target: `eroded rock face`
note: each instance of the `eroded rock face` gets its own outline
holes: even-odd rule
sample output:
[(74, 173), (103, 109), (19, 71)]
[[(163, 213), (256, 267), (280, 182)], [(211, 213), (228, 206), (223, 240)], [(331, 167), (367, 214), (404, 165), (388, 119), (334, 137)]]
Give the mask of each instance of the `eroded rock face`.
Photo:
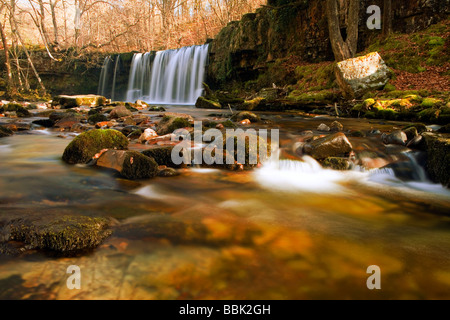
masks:
[(337, 133), (321, 139), (316, 140), (305, 145), (303, 151), (307, 154), (318, 160), (320, 160), (332, 157), (337, 157), (348, 154), (352, 151), (353, 147), (348, 139), (345, 134), (341, 133)]
[(364, 56), (346, 60), (338, 63), (335, 70), (336, 79), (345, 97), (350, 98), (360, 97), (368, 91), (383, 88), (388, 82), (391, 76), (391, 71), (387, 66), (379, 54), (375, 52)]

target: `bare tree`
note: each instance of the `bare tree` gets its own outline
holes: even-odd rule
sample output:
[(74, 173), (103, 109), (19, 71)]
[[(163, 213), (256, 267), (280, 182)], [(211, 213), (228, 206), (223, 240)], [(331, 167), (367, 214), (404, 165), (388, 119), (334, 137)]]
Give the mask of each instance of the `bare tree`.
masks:
[[(359, 0), (346, 0), (342, 2), (347, 6), (344, 8), (339, 8), (341, 1), (335, 0), (326, 0), (326, 9), (329, 28), (329, 34), (333, 52), (337, 61), (342, 61), (354, 57), (357, 49), (359, 17), (359, 6), (360, 8)], [(347, 25), (346, 30), (346, 38), (345, 41), (341, 30), (340, 19), (340, 12), (345, 12)]]

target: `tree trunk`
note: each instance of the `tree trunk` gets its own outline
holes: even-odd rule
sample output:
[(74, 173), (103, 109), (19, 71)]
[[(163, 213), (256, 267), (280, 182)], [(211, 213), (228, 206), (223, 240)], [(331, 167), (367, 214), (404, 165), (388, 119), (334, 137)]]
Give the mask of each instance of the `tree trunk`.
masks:
[(329, 28), (329, 34), (333, 52), (337, 61), (342, 61), (354, 57), (357, 50), (358, 35), (359, 17), (359, 0), (350, 0), (349, 7), (347, 14), (347, 39), (344, 41), (341, 31), (339, 9), (337, 0), (327, 0), (326, 7), (327, 16)]
[(14, 85), (11, 68), (9, 53), (9, 50), (6, 37), (2, 23), (0, 22), (0, 34), (4, 49), (5, 57), (5, 64), (7, 75), (7, 80), (6, 95), (8, 99), (12, 97), (16, 92)]
[(392, 15), (393, 17), (392, 8), (392, 0), (384, 0), (383, 15), (383, 24), (382, 33), (383, 37), (387, 37), (391, 34), (392, 30)]
[(55, 48), (59, 48), (59, 40), (58, 27), (57, 22), (55, 9), (57, 2), (58, 1), (52, 0), (50, 2), (51, 13), (52, 17), (53, 28), (54, 38), (54, 46)]

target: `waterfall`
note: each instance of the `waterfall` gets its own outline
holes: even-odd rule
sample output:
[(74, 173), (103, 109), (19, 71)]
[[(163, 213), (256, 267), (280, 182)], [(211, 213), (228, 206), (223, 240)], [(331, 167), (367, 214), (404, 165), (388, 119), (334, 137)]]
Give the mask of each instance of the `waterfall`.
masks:
[(199, 96), (201, 96), (203, 89), (203, 84), (208, 53), (208, 45), (194, 46), (173, 50), (162, 51), (154, 53), (135, 54), (131, 65), (127, 96), (127, 102), (134, 102), (139, 99), (150, 103), (159, 104), (167, 104), (194, 105)]
[(120, 55), (114, 56), (116, 57), (107, 56), (104, 61), (101, 72), (100, 77), (98, 89), (97, 94), (105, 97), (110, 98), (114, 101), (117, 95), (116, 88), (117, 76), (121, 69), (121, 60)]

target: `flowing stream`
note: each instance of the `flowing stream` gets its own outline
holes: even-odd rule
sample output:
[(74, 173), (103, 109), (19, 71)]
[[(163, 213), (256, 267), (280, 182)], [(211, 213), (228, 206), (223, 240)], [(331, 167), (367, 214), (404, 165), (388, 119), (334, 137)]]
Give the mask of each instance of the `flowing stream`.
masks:
[[(82, 166), (67, 166), (61, 160), (61, 155), (74, 135), (40, 129), (0, 140), (0, 214), (31, 212), (35, 214), (51, 212), (111, 217), (117, 220), (112, 236), (91, 253), (71, 258), (62, 258), (35, 252), (19, 257), (0, 256), (0, 299), (278, 299), (395, 299), (450, 298), (450, 190), (427, 181), (415, 157), (401, 149), (387, 153), (379, 138), (350, 138), (357, 151), (364, 144), (383, 157), (400, 159), (421, 178), (416, 180), (398, 179), (396, 169), (363, 171), (358, 168), (345, 172), (322, 169), (315, 160), (305, 157), (274, 159), (253, 172), (232, 172), (216, 170), (184, 170), (181, 176), (133, 182), (116, 178), (111, 173)], [(269, 116), (281, 129), (281, 146), (288, 149), (298, 140), (301, 131), (316, 128), (322, 120)], [(82, 274), (82, 288), (76, 292), (66, 289), (67, 269), (71, 265), (81, 266)], [(366, 288), (367, 268), (372, 265), (380, 266), (382, 274), (382, 290), (372, 291)], [(374, 125), (362, 120), (342, 120), (346, 128), (358, 130)], [(168, 107), (169, 111), (190, 111), (198, 119), (204, 119), (205, 114), (187, 107)]]

